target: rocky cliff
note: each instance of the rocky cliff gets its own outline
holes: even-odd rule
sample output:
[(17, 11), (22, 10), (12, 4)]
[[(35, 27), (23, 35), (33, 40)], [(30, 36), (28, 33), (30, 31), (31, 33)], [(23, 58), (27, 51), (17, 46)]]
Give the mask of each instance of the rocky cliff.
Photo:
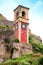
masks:
[(12, 58), (20, 57), (21, 56), (25, 54), (29, 54), (32, 53), (32, 48), (31, 44), (27, 44), (19, 43), (9, 43), (11, 44), (6, 43), (2, 40), (0, 43), (0, 63), (4, 61), (5, 60)]
[[(2, 29), (4, 30), (0, 29), (0, 63), (8, 59), (13, 58), (19, 57), (25, 54), (28, 54), (32, 53), (32, 45), (30, 44), (17, 43), (13, 42), (12, 40), (14, 39), (13, 35), (13, 31), (11, 29), (7, 28), (8, 29)], [(32, 34), (32, 35), (37, 41), (41, 42), (43, 42), (39, 40), (42, 40), (37, 36)], [(6, 40), (7, 38), (7, 42)]]

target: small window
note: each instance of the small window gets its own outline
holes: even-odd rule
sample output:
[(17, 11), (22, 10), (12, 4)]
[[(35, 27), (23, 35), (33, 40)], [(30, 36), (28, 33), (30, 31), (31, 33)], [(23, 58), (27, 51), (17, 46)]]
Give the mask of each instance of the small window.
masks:
[(22, 24), (22, 28), (25, 29), (26, 27), (26, 25), (24, 24)]
[(18, 25), (16, 25), (16, 29), (18, 29)]
[(26, 16), (25, 15), (25, 11), (22, 11), (22, 17)]
[(19, 14), (19, 12), (17, 12), (16, 16), (20, 15)]
[(18, 18), (19, 12), (16, 13), (16, 18)]

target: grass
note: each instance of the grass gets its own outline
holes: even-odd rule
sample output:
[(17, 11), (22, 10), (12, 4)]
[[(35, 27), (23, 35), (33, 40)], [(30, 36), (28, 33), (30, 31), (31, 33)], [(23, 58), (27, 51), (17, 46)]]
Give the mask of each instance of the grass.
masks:
[[(20, 57), (21, 58), (16, 58), (7, 60), (4, 62), (0, 64), (1, 65), (37, 65), (38, 63), (38, 61), (39, 57), (38, 59), (33, 55), (35, 54), (27, 54)], [(35, 64), (35, 62), (36, 62), (36, 63)]]

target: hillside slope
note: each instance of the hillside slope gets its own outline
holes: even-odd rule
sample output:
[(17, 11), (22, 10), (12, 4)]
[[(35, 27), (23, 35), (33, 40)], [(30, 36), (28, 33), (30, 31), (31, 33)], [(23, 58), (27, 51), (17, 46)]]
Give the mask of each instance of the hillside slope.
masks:
[(1, 13), (0, 15), (0, 20), (7, 20)]

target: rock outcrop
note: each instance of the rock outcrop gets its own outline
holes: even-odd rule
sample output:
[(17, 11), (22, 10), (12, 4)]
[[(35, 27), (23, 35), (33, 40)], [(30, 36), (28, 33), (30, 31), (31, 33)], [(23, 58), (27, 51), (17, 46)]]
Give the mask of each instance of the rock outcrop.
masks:
[(0, 64), (3, 60), (4, 61), (6, 50), (5, 45), (3, 40), (1, 40), (0, 43)]
[(32, 45), (31, 44), (27, 44), (19, 43), (13, 43), (13, 47), (14, 49), (12, 58), (20, 57), (21, 56), (25, 54), (31, 54), (32, 52)]
[(8, 18), (4, 17), (1, 13), (0, 16), (0, 25), (12, 26), (13, 26), (14, 22), (15, 21), (10, 21), (6, 19)]
[[(10, 45), (4, 42), (3, 40), (2, 41), (0, 41), (0, 63), (3, 62), (3, 61), (11, 58), (21, 57), (22, 55), (24, 55), (24, 54), (31, 54), (32, 53), (32, 47), (31, 44), (23, 44), (23, 43), (12, 43), (12, 44), (10, 43)], [(11, 51), (13, 47), (13, 52), (11, 53)], [(11, 54), (13, 55), (11, 56)], [(10, 45), (11, 45), (11, 46)], [(7, 47), (6, 47), (7, 46)]]

